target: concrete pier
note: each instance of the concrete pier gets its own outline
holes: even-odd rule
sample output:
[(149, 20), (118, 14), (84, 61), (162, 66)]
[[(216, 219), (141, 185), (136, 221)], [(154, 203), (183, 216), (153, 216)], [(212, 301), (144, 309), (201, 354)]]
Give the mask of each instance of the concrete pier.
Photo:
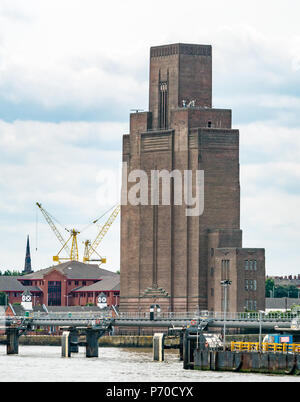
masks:
[(71, 357), (71, 347), (70, 342), (71, 338), (70, 335), (70, 331), (64, 331), (61, 338), (61, 344), (62, 348), (61, 349), (62, 353), (62, 357)]
[(7, 328), (6, 331), (6, 335), (7, 339), (6, 343), (7, 347), (7, 354), (18, 354), (19, 350), (19, 332), (18, 328)]
[(161, 362), (164, 361), (164, 339), (165, 337), (163, 333), (155, 333), (153, 337), (153, 360)]
[(90, 329), (87, 329), (86, 334), (86, 356), (87, 358), (92, 357), (98, 357), (98, 345), (99, 331), (94, 330)]
[(70, 349), (71, 353), (78, 353), (79, 351), (79, 334), (77, 330), (76, 329), (72, 329), (70, 332)]

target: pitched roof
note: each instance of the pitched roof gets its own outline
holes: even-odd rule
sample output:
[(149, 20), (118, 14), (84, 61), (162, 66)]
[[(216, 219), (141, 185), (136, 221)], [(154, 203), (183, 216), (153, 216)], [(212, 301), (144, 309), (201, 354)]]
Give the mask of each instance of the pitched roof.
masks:
[[(13, 312), (16, 316), (23, 316), (25, 314), (25, 310), (22, 305), (18, 304), (9, 304), (9, 305)], [(43, 306), (32, 306), (32, 310), (35, 312), (45, 312)]]
[(120, 275), (116, 274), (111, 276), (103, 278), (102, 280), (88, 286), (84, 286), (80, 288), (74, 289), (73, 288), (73, 292), (87, 292), (104, 291), (108, 291), (112, 290), (116, 291), (120, 291)]
[(0, 276), (0, 291), (16, 291), (14, 292), (20, 291), (24, 291), (26, 288), (18, 281), (17, 277), (11, 276)]
[(97, 306), (47, 306), (46, 308), (48, 312), (54, 312), (52, 313), (59, 312), (83, 312), (98, 312), (102, 310)]
[(281, 298), (267, 298), (265, 299), (265, 303), (266, 309), (277, 309), (275, 308), (282, 309), (290, 308), (294, 305), (300, 305), (300, 299), (294, 298), (288, 298), (285, 297)]
[(99, 279), (103, 277), (108, 276), (115, 275), (115, 273), (111, 271), (105, 269), (99, 268), (99, 266), (95, 264), (88, 264), (77, 261), (69, 261), (64, 263), (49, 267), (18, 278), (21, 280), (36, 280), (43, 279), (45, 275), (49, 274), (51, 271), (55, 270), (61, 273), (69, 279)]

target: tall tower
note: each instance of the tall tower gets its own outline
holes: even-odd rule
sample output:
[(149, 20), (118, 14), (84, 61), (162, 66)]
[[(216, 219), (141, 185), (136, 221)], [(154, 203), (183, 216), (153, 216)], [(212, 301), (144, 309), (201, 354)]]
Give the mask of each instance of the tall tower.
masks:
[[(231, 128), (231, 109), (212, 109), (212, 48), (206, 45), (173, 44), (150, 48), (149, 112), (130, 114), (130, 134), (123, 136), (123, 160), (126, 164), (126, 177), (135, 170), (146, 172), (148, 179), (148, 203), (143, 205), (122, 204), (121, 215), (121, 279), (120, 308), (124, 311), (147, 311), (153, 302), (160, 305), (163, 311), (191, 311), (200, 309), (221, 310), (223, 297), (218, 275), (214, 274), (216, 267), (222, 260), (214, 260), (221, 250), (227, 248), (238, 253), (242, 246), (242, 233), (240, 229), (239, 137), (239, 131)], [(198, 216), (186, 216), (186, 204), (178, 205), (172, 197), (170, 205), (153, 205), (150, 201), (152, 170), (182, 173), (188, 171), (195, 175), (197, 171), (204, 171), (204, 212)], [(241, 276), (242, 268), (237, 266), (237, 259), (232, 258), (230, 265), (230, 276), (235, 278), (228, 298), (231, 310), (243, 309), (247, 295), (241, 294), (237, 278), (239, 269)], [(260, 272), (264, 272), (264, 252), (257, 253), (257, 249), (252, 249), (251, 258), (259, 259)], [(130, 191), (135, 184), (126, 182), (126, 191)], [(170, 180), (170, 193), (174, 194), (174, 180)], [(195, 182), (191, 186), (195, 193)], [(256, 304), (261, 308), (263, 301)]]
[(31, 266), (30, 246), (29, 241), (29, 234), (27, 237), (26, 254), (25, 259), (25, 263), (23, 273), (29, 273), (33, 272)]

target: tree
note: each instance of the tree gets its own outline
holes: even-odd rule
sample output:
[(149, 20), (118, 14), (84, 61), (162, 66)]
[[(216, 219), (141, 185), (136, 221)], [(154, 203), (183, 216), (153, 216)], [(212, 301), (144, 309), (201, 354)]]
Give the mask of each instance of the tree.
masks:
[(285, 297), (294, 298), (298, 298), (298, 288), (294, 285), (276, 285), (276, 287), (274, 281), (272, 278), (268, 278), (267, 280), (266, 278), (265, 289), (265, 296), (268, 297), (272, 297), (281, 298)]
[(6, 294), (7, 293), (1, 292), (0, 293), (0, 305), (2, 306), (7, 305), (8, 300), (7, 300), (8, 298)]
[(270, 297), (270, 296), (272, 293), (275, 286), (274, 280), (271, 278), (267, 278), (265, 284), (265, 297)]

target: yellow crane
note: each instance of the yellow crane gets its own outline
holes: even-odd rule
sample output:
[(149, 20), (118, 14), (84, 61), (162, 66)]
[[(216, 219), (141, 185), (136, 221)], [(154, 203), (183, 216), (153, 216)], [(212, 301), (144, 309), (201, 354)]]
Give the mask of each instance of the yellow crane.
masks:
[[(57, 220), (52, 216), (43, 208), (41, 204), (37, 202), (36, 204), (41, 211), (45, 219), (49, 225), (62, 246), (57, 255), (53, 256), (53, 261), (60, 263), (60, 262), (64, 260), (79, 261), (78, 245), (77, 240), (77, 235), (81, 233), (84, 229), (80, 231), (73, 229), (66, 229), (70, 235), (66, 241), (59, 231), (53, 221), (53, 220)], [(84, 242), (85, 246), (84, 253), (83, 262), (96, 261), (101, 262), (99, 264), (106, 263), (106, 258), (101, 257), (96, 250), (105, 235), (116, 218), (120, 210), (120, 205), (118, 205), (113, 211), (108, 219), (102, 227), (100, 231), (93, 242), (93, 244), (89, 239)], [(99, 259), (91, 259), (91, 255), (95, 253), (98, 255)], [(61, 257), (60, 254), (65, 251), (68, 257)], [(92, 222), (92, 224), (98, 223), (97, 222), (100, 218), (99, 218)], [(71, 246), (68, 245), (71, 243)]]
[[(83, 262), (95, 261), (99, 261), (101, 265), (101, 263), (106, 263), (106, 258), (101, 257), (96, 250), (102, 240), (111, 226), (118, 215), (120, 211), (120, 205), (118, 205), (113, 211), (106, 222), (105, 223), (101, 228), (100, 231), (93, 242), (93, 244), (89, 239), (84, 242), (85, 246), (84, 253)], [(98, 255), (99, 259), (91, 259), (91, 256), (95, 253)], [(98, 219), (93, 222), (93, 223), (97, 223)]]
[[(41, 211), (45, 219), (58, 239), (62, 246), (57, 255), (53, 256), (53, 261), (60, 263), (63, 260), (73, 260), (78, 261), (79, 259), (77, 236), (80, 232), (74, 229), (66, 229), (70, 235), (67, 242), (63, 237), (55, 225), (51, 216), (42, 206), (38, 201), (36, 204)], [(60, 254), (64, 250), (68, 257), (61, 257)], [(71, 247), (69, 247), (69, 243), (71, 240)]]

